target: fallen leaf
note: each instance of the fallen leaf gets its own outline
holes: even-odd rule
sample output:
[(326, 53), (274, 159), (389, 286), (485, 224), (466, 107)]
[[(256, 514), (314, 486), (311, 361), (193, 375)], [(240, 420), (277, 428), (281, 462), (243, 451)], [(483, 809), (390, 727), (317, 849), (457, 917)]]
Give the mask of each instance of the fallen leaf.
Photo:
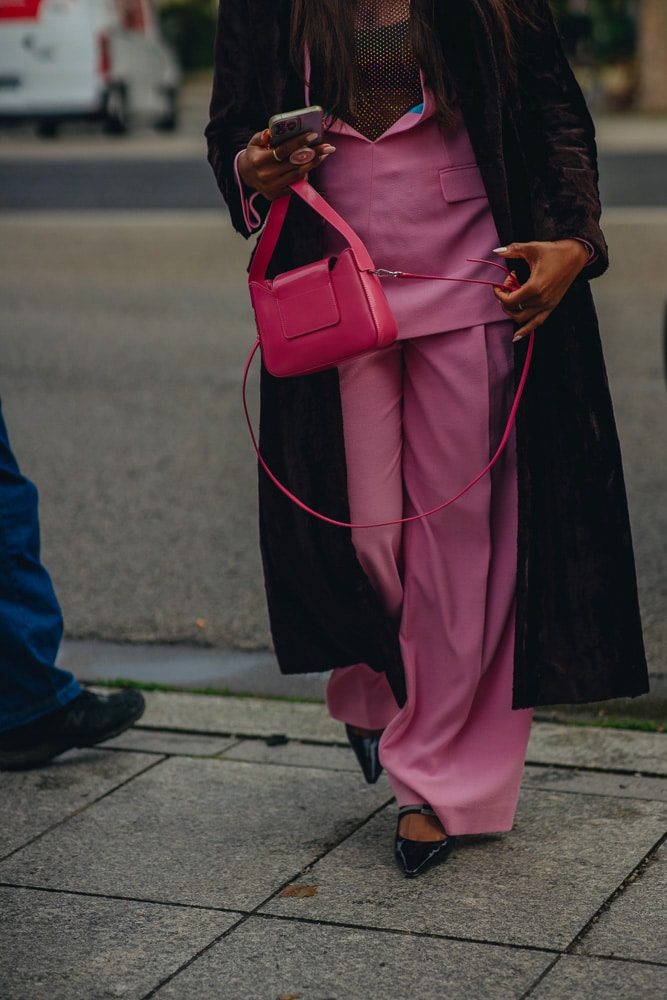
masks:
[(277, 1000), (300, 1000), (300, 994), (292, 993), (288, 994), (282, 994)]
[(317, 886), (311, 885), (292, 885), (285, 888), (280, 894), (278, 898), (284, 898), (288, 897), (297, 898), (305, 898), (313, 896), (317, 893)]
[(197, 628), (204, 629), (207, 627), (208, 623), (206, 619), (202, 618), (197, 618), (196, 621)]

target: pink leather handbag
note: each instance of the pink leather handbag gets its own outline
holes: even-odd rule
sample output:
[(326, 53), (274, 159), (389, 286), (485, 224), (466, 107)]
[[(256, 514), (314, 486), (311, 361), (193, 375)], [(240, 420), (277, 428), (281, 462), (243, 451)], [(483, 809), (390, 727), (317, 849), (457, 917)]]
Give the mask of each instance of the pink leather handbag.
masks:
[(288, 196), (272, 202), (265, 227), (252, 261), (249, 274), (249, 288), (265, 367), (273, 376), (282, 377), (309, 374), (335, 366), (361, 353), (388, 346), (397, 339), (397, 326), (372, 260), (363, 242), (306, 180), (300, 180), (291, 185), (292, 192), (307, 203), (343, 235), (349, 246), (340, 253), (267, 279), (265, 274), (278, 239), (290, 200)]

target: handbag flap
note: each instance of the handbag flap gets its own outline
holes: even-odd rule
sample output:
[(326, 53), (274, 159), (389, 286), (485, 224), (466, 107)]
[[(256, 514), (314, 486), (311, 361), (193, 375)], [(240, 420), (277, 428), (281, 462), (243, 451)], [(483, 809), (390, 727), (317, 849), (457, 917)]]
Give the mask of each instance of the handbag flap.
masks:
[(336, 257), (321, 260), (282, 274), (275, 278), (271, 284), (273, 294), (277, 303), (284, 335), (288, 339), (302, 336), (337, 324), (341, 320), (331, 280), (331, 269), (336, 261)]

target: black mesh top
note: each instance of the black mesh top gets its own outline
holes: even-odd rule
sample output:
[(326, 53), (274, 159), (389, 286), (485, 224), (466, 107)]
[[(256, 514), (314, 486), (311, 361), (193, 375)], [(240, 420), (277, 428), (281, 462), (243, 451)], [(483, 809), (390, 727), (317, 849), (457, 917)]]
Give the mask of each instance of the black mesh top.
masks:
[(345, 120), (370, 140), (375, 140), (412, 108), (422, 102), (422, 92), (419, 68), (411, 48), (409, 34), (410, 0), (358, 0), (355, 30), (358, 72), (357, 106), (353, 115)]

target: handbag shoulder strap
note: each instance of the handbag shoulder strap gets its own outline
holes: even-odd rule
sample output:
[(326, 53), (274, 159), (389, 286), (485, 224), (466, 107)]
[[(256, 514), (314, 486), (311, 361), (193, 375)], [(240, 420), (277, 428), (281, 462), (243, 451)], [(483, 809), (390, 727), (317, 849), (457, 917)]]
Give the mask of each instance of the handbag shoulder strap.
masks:
[[(299, 180), (290, 185), (291, 193), (297, 195), (345, 238), (354, 253), (359, 268), (363, 270), (374, 270), (374, 264), (364, 243), (346, 222), (306, 180)], [(250, 266), (249, 281), (263, 281), (278, 240), (289, 206), (291, 195), (287, 195), (272, 202), (265, 225)]]
[[(357, 265), (360, 270), (369, 271), (381, 277), (403, 279), (426, 279), (444, 281), (483, 284), (496, 287), (500, 282), (475, 278), (468, 278), (461, 276), (449, 276), (422, 274), (388, 270), (384, 268), (376, 269), (367, 247), (354, 230), (304, 178), (290, 185), (291, 192), (299, 197), (342, 235), (354, 253)], [(263, 231), (251, 261), (248, 278), (248, 282), (260, 282), (264, 280), (285, 219), (291, 198), (291, 194), (275, 200), (271, 205)], [(508, 274), (506, 268), (497, 262), (468, 257), (470, 263), (481, 263), (496, 267)]]

